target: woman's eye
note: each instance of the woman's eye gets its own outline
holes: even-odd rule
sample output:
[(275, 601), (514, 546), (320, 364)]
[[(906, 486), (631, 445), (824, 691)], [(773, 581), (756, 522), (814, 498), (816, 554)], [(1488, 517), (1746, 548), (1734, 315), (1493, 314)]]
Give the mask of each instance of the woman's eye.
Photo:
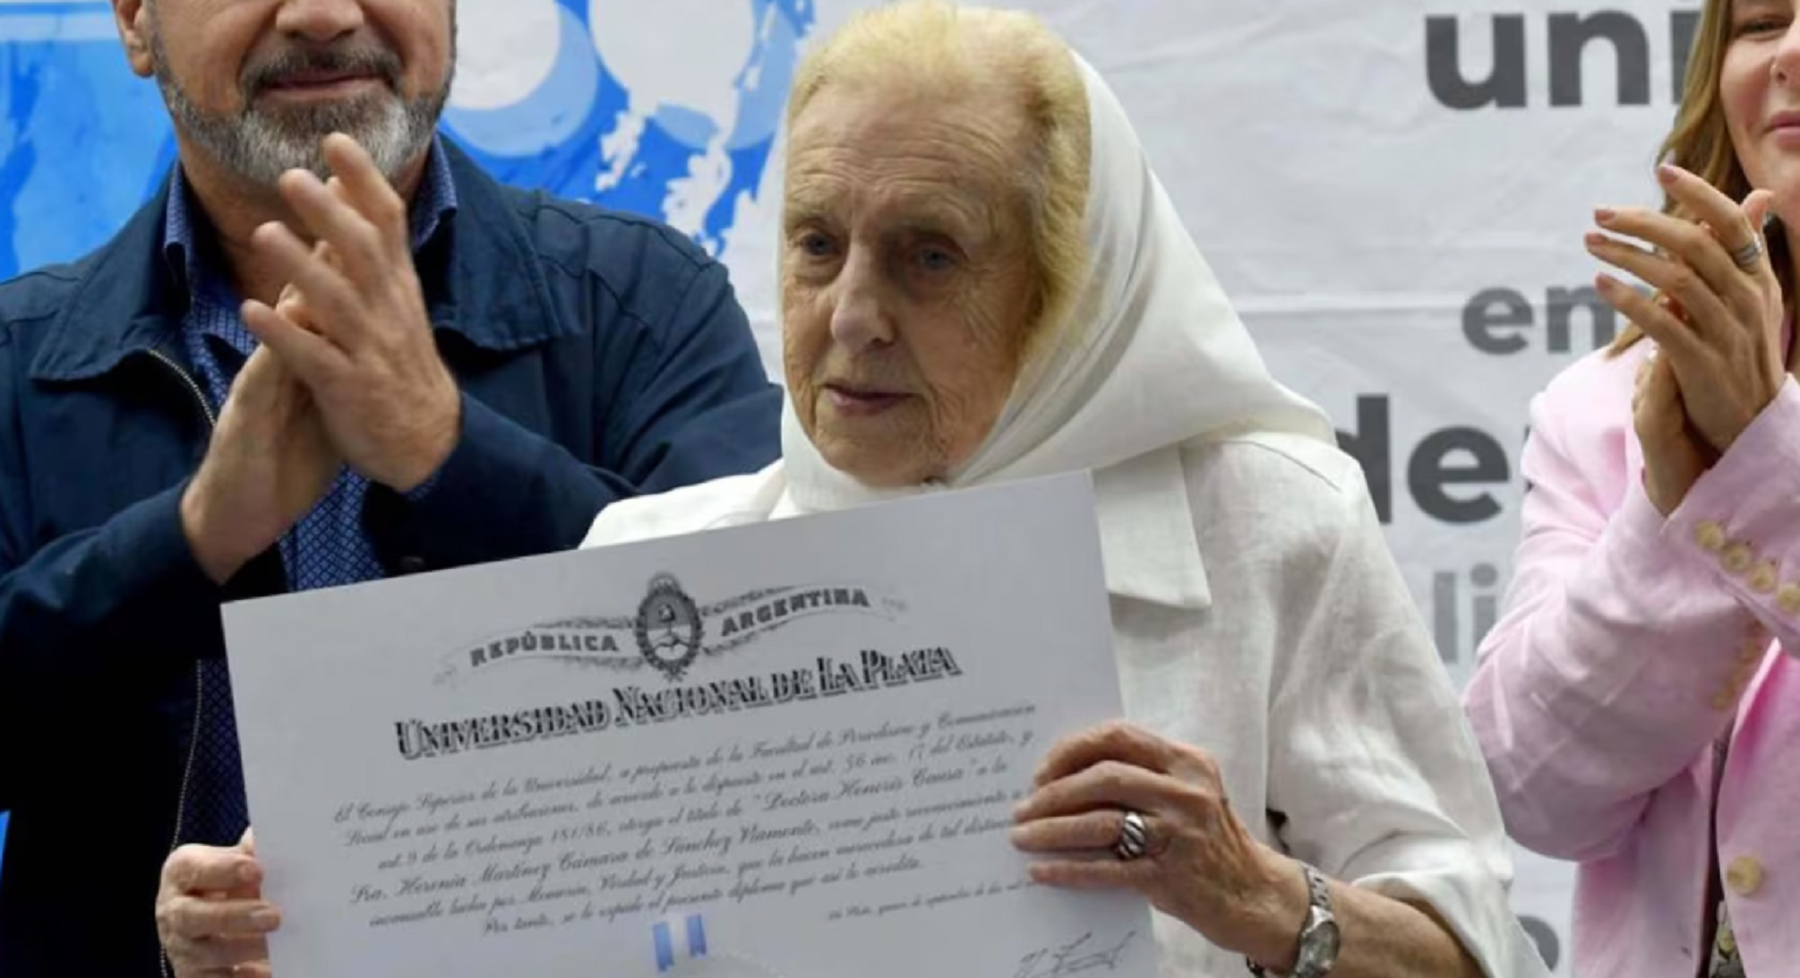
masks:
[(1738, 36), (1742, 36), (1784, 31), (1788, 25), (1783, 21), (1773, 17), (1763, 17), (1749, 20), (1737, 26), (1734, 33)]
[(800, 238), (798, 244), (801, 251), (810, 258), (830, 258), (834, 251), (834, 244), (828, 236), (817, 232), (809, 232)]
[(922, 250), (919, 256), (920, 265), (927, 271), (934, 272), (946, 271), (955, 267), (957, 263), (955, 255), (946, 249), (940, 248), (927, 248)]

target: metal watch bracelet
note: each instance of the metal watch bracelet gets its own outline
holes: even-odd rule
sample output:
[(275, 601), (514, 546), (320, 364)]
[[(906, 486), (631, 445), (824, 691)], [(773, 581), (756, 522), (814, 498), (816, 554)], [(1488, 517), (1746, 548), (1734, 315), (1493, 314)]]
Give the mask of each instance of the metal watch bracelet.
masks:
[(1335, 964), (1338, 948), (1337, 924), (1332, 912), (1329, 884), (1323, 875), (1309, 865), (1302, 863), (1301, 867), (1307, 881), (1309, 897), (1308, 913), (1299, 935), (1299, 949), (1295, 971), (1285, 976), (1278, 976), (1259, 963), (1246, 957), (1247, 968), (1257, 978), (1325, 978)]

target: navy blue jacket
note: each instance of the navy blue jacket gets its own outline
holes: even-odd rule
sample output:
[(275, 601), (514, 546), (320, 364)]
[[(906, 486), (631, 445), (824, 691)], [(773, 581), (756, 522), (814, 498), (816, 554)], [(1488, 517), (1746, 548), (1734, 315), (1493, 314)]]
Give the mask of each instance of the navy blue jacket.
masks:
[[(155, 977), (161, 970), (152, 910), (161, 864), (172, 846), (197, 702), (198, 658), (222, 656), (221, 603), (286, 591), (285, 572), (273, 547), (221, 589), (199, 570), (181, 532), (178, 503), (210, 437), (210, 410), (194, 388), (179, 332), (185, 302), (161, 249), (167, 187), (108, 244), (75, 264), (44, 268), (0, 286), (0, 809), (14, 812), (0, 884), (0, 976)], [(779, 455), (780, 390), (769, 382), (723, 267), (679, 233), (652, 221), (503, 187), (449, 146), (459, 206), (450, 224), (416, 259), (440, 350), (464, 390), (461, 439), (430, 492), (418, 501), (372, 486), (363, 525), (390, 574), (415, 573), (573, 548), (609, 500), (760, 469)]]

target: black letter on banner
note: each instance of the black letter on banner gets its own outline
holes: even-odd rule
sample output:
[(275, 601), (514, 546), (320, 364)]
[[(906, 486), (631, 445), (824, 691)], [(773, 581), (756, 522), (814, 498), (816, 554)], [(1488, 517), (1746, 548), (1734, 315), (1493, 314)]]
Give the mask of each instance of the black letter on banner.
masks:
[(1529, 347), (1529, 341), (1517, 331), (1505, 336), (1497, 336), (1494, 331), (1495, 327), (1531, 327), (1533, 323), (1532, 309), (1525, 297), (1513, 290), (1502, 288), (1491, 288), (1478, 293), (1465, 306), (1463, 313), (1463, 331), (1468, 342), (1476, 349), (1491, 355), (1507, 355), (1521, 352)]
[(1336, 436), (1340, 448), (1360, 462), (1380, 523), (1385, 525), (1391, 522), (1391, 449), (1388, 418), (1388, 398), (1384, 396), (1360, 396), (1357, 400), (1357, 433), (1337, 431)]
[(1525, 19), (1523, 15), (1500, 15), (1492, 17), (1494, 45), (1492, 71), (1484, 82), (1470, 83), (1461, 71), (1458, 21), (1455, 16), (1433, 16), (1426, 19), (1426, 55), (1428, 82), (1433, 95), (1446, 107), (1459, 110), (1473, 110), (1492, 105), (1502, 108), (1523, 108), (1527, 103), (1527, 69), (1525, 39)]
[[(1497, 515), (1502, 509), (1490, 493), (1483, 493), (1466, 500), (1453, 498), (1444, 491), (1448, 485), (1483, 483), (1503, 484), (1509, 480), (1509, 465), (1503, 448), (1484, 432), (1468, 427), (1452, 427), (1432, 433), (1420, 445), (1411, 458), (1408, 474), (1410, 490), (1421, 509), (1429, 516), (1448, 523), (1461, 524), (1481, 522)], [(1449, 454), (1463, 450), (1474, 456), (1474, 464), (1452, 467), (1444, 465)]]
[(1593, 328), (1591, 349), (1597, 350), (1612, 343), (1617, 331), (1615, 310), (1604, 302), (1594, 288), (1585, 286), (1574, 289), (1551, 288), (1548, 293), (1548, 306), (1547, 345), (1551, 352), (1566, 353), (1572, 350), (1571, 318), (1575, 308), (1588, 309)]
[(1687, 71), (1695, 43), (1700, 16), (1700, 10), (1680, 10), (1671, 12), (1671, 40), (1673, 51), (1673, 100), (1677, 103), (1682, 102)]
[(1591, 15), (1553, 14), (1549, 17), (1551, 105), (1556, 106), (1580, 106), (1583, 102), (1582, 55), (1589, 44), (1598, 38), (1610, 41), (1615, 49), (1618, 105), (1648, 105), (1650, 88), (1649, 41), (1643, 26), (1631, 15), (1617, 11), (1601, 11)]

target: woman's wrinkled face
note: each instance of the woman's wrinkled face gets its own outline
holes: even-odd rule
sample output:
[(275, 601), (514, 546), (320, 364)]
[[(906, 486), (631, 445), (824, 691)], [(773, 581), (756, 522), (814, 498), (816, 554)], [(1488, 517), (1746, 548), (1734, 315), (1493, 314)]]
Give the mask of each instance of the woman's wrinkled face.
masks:
[(1026, 121), (1016, 101), (992, 90), (951, 103), (858, 88), (826, 87), (798, 116), (790, 134), (781, 265), (785, 374), (798, 419), (829, 465), (872, 487), (907, 486), (941, 477), (973, 454), (989, 433), (1008, 399), (1038, 304), (1023, 175), (1028, 164)]
[(1723, 59), (1720, 80), (1720, 97), (1733, 147), (1751, 185), (1775, 193), (1774, 209), (1791, 227), (1800, 222), (1800, 30), (1795, 17), (1795, 0), (1733, 0), (1730, 13), (1730, 37)]

